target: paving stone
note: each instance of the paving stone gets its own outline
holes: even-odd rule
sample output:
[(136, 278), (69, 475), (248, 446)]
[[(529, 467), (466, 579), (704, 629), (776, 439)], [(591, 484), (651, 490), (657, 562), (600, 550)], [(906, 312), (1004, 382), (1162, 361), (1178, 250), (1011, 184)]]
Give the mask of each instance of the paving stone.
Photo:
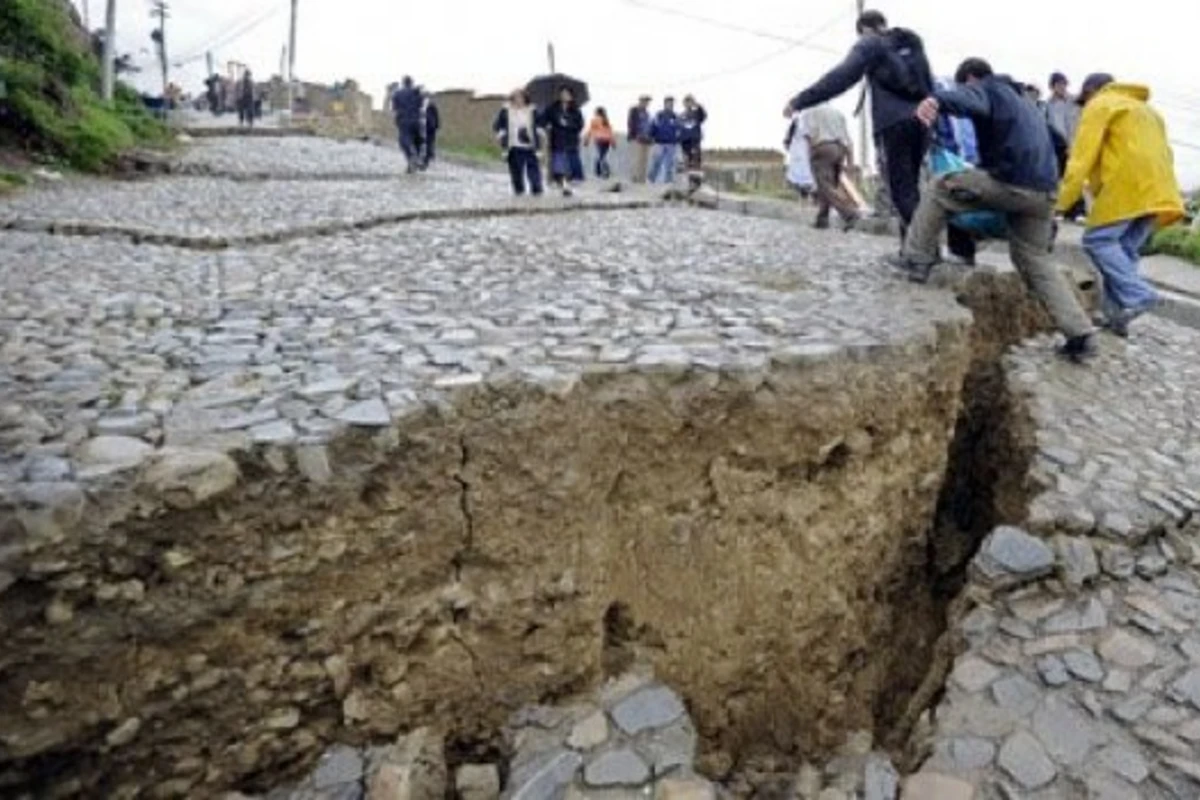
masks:
[(1156, 654), (1156, 648), (1153, 642), (1131, 634), (1123, 630), (1118, 629), (1106, 636), (1099, 646), (1100, 656), (1106, 661), (1117, 666), (1129, 669), (1136, 669), (1150, 665), (1154, 662)]
[(456, 770), (455, 786), (459, 800), (498, 800), (501, 788), (499, 771), (495, 764), (464, 764)]
[(1081, 680), (1091, 683), (1099, 683), (1104, 677), (1104, 670), (1096, 656), (1092, 652), (1084, 650), (1071, 650), (1062, 654), (1063, 661), (1070, 673)]
[(145, 460), (153, 450), (153, 446), (144, 441), (126, 436), (98, 436), (86, 442), (80, 449), (77, 455), (82, 464), (92, 466), (97, 465), (104, 466), (135, 467)]
[(975, 788), (969, 783), (956, 777), (932, 773), (920, 773), (907, 777), (904, 781), (901, 800), (976, 800)]
[(600, 788), (619, 786), (637, 787), (646, 783), (651, 777), (649, 766), (632, 750), (623, 748), (598, 755), (587, 764), (584, 770), (584, 779), (587, 785)]
[(1058, 613), (1044, 621), (1043, 626), (1044, 633), (1057, 634), (1079, 632), (1104, 629), (1108, 624), (1108, 618), (1103, 606), (1096, 598), (1090, 598), (1082, 608), (1071, 608)]
[(568, 746), (575, 750), (586, 751), (596, 747), (607, 741), (609, 729), (607, 719), (603, 712), (597, 711), (576, 724), (572, 730), (567, 742)]
[(385, 427), (390, 425), (391, 419), (390, 413), (385, 403), (380, 399), (371, 399), (354, 404), (337, 413), (336, 417), (340, 421), (352, 425), (364, 427)]
[(313, 774), (313, 785), (318, 790), (324, 790), (341, 784), (362, 782), (365, 764), (361, 753), (356, 749), (344, 746), (335, 746), (322, 755)]
[(1145, 759), (1137, 750), (1119, 745), (1110, 745), (1098, 750), (1091, 760), (1091, 764), (1110, 770), (1115, 774), (1134, 784), (1141, 784), (1149, 775), (1149, 768)]
[(1188, 670), (1177, 680), (1171, 686), (1169, 692), (1171, 698), (1181, 703), (1189, 703), (1195, 708), (1200, 709), (1200, 666)]
[(996, 753), (996, 747), (991, 741), (977, 737), (956, 737), (949, 742), (949, 754), (957, 770), (967, 772), (981, 769), (990, 765), (994, 760)]
[(896, 800), (899, 789), (899, 775), (887, 756), (879, 753), (873, 753), (867, 757), (863, 775), (863, 800)]
[(1055, 779), (1058, 771), (1037, 739), (1028, 732), (1018, 731), (1006, 739), (999, 751), (998, 764), (1007, 774), (1027, 790), (1033, 790), (1045, 786)]
[(685, 714), (685, 709), (677, 695), (668, 688), (659, 686), (645, 689), (627, 697), (613, 706), (610, 713), (617, 726), (628, 735), (634, 735), (648, 729), (668, 726)]
[(546, 754), (510, 775), (508, 789), (503, 796), (508, 800), (553, 800), (559, 797), (564, 790), (572, 781), (576, 773), (583, 764), (583, 757), (570, 750), (561, 749)]
[(1122, 694), (1127, 692), (1132, 688), (1133, 682), (1133, 674), (1125, 670), (1119, 669), (1113, 669), (1108, 672), (1103, 683), (1102, 687), (1105, 691), (1113, 693)]
[(1031, 713), (1042, 701), (1042, 693), (1038, 686), (1020, 674), (1011, 674), (995, 682), (991, 687), (993, 699), (1000, 706), (1020, 715)]
[(983, 574), (990, 580), (1008, 583), (1029, 581), (1047, 574), (1053, 569), (1055, 555), (1045, 542), (1032, 536), (1020, 529), (1009, 526), (1002, 526), (994, 530), (985, 540), (975, 562)]
[(1090, 752), (1106, 743), (1108, 739), (1100, 725), (1056, 696), (1050, 696), (1037, 710), (1032, 717), (1030, 730), (1040, 741), (1056, 763), (1063, 766), (1073, 767), (1081, 764)]
[(1066, 582), (1075, 586), (1081, 586), (1097, 577), (1100, 571), (1099, 562), (1091, 542), (1087, 538), (1059, 536), (1053, 541), (1058, 554), (1061, 574)]
[(1047, 686), (1056, 687), (1064, 685), (1070, 681), (1070, 675), (1062, 659), (1054, 655), (1049, 655), (1038, 658), (1035, 663), (1040, 676)]
[(1143, 693), (1130, 696), (1125, 700), (1113, 707), (1112, 712), (1117, 719), (1127, 723), (1133, 723), (1145, 716), (1154, 705), (1154, 696)]
[(971, 692), (978, 692), (984, 690), (1001, 675), (1002, 671), (994, 665), (980, 658), (970, 655), (961, 657), (957, 662), (951, 676), (952, 680), (966, 691)]

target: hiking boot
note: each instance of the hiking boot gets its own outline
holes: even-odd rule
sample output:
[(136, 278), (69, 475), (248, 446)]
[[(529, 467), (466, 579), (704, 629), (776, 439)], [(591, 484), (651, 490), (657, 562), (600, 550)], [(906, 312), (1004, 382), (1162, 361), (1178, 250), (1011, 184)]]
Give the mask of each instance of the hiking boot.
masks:
[(843, 232), (850, 232), (856, 229), (860, 221), (861, 217), (859, 216), (851, 216), (843, 219), (841, 223), (841, 228)]
[(921, 262), (904, 255), (900, 254), (886, 257), (885, 264), (901, 272), (912, 282), (922, 284), (927, 283), (937, 262)]
[(1083, 364), (1098, 356), (1098, 350), (1095, 334), (1090, 333), (1068, 338), (1066, 342), (1058, 351), (1061, 356), (1074, 364)]
[(1130, 333), (1129, 326), (1137, 319), (1154, 308), (1158, 303), (1153, 303), (1139, 308), (1121, 309), (1109, 314), (1106, 326), (1113, 334), (1126, 340)]
[(829, 229), (830, 225), (828, 219), (823, 219), (825, 220), (817, 219), (811, 226), (816, 230), (825, 230)]

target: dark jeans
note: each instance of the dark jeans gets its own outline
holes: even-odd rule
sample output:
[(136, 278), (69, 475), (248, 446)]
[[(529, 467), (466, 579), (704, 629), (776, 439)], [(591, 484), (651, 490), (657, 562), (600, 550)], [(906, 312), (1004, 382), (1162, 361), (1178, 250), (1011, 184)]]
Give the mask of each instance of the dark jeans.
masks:
[(921, 198), (919, 186), (922, 165), (929, 145), (929, 131), (921, 122), (914, 118), (888, 127), (877, 133), (877, 146), (883, 151), (887, 172), (886, 177), (892, 202), (902, 222), (902, 228), (906, 230), (911, 222)]
[(420, 148), (421, 132), (418, 124), (412, 123), (399, 124), (399, 145), (408, 163), (409, 172), (417, 169), (421, 163)]
[(612, 146), (609, 142), (596, 142), (597, 153), (597, 157), (595, 165), (595, 173), (598, 178), (605, 179), (611, 177), (611, 170), (608, 159)]
[(541, 173), (536, 152), (525, 148), (510, 148), (507, 155), (507, 160), (514, 193), (519, 196), (525, 193), (527, 186), (530, 193), (536, 196), (543, 194), (543, 186)]
[(427, 132), (424, 144), (424, 157), (426, 164), (433, 162), (436, 156), (436, 150), (437, 130), (431, 130)]

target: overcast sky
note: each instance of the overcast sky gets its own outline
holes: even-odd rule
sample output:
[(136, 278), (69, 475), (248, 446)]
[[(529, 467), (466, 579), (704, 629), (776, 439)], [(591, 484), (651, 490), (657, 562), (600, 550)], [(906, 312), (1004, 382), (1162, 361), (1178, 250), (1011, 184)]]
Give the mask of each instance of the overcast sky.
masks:
[[(594, 101), (607, 106), (623, 126), (624, 112), (637, 94), (694, 93), (709, 110), (708, 139), (712, 146), (779, 146), (785, 130), (780, 114), (785, 101), (833, 65), (853, 43), (853, 0), (538, 0), (436, 0), (430, 3), (387, 0), (299, 0), (298, 77), (323, 83), (352, 76), (379, 101), (384, 85), (409, 73), (430, 89), (465, 88), (501, 93), (547, 69), (546, 42), (555, 42), (558, 69), (590, 81)], [(1154, 103), (1167, 118), (1181, 177), (1188, 186), (1200, 186), (1200, 87), (1195, 24), (1196, 0), (1143, 0), (1119, 13), (1103, 10), (1092, 0), (1007, 0), (975, 4), (945, 0), (883, 0), (877, 5), (894, 25), (910, 27), (922, 35), (936, 72), (949, 75), (964, 57), (979, 55), (1021, 80), (1043, 84), (1053, 70), (1063, 70), (1077, 85), (1088, 71), (1103, 70), (1152, 87)], [(231, 60), (246, 62), (262, 78), (277, 72), (286, 38), (289, 0), (171, 0), (168, 40), (172, 61), (199, 55), (175, 75), (186, 91), (197, 92), (204, 73), (203, 51), (212, 45), (219, 64)], [(157, 88), (149, 39), (148, 0), (119, 0), (119, 46), (150, 68), (137, 82)], [(104, 0), (89, 0), (93, 27), (102, 23)], [(843, 110), (852, 111), (857, 92), (839, 102)], [(710, 19), (706, 23), (671, 11)]]

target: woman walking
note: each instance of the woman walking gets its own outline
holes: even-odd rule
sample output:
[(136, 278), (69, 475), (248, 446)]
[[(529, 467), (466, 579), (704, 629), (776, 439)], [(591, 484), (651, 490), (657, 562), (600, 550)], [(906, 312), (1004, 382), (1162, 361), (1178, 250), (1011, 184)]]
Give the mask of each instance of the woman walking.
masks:
[(548, 129), (551, 152), (551, 178), (567, 198), (572, 195), (571, 183), (583, 180), (583, 170), (580, 148), (584, 125), (583, 115), (576, 104), (573, 91), (567, 87), (560, 89), (558, 101), (539, 117), (540, 126)]
[(530, 102), (528, 93), (523, 89), (517, 89), (509, 97), (508, 101), (498, 114), (492, 126), (498, 142), (505, 155), (515, 196), (522, 196), (527, 190), (534, 196), (539, 196), (544, 192), (537, 152), (540, 146), (540, 137), (537, 126), (537, 110)]
[(608, 159), (609, 153), (615, 145), (615, 136), (606, 111), (603, 107), (598, 107), (590, 123), (588, 131), (584, 139), (584, 145), (594, 144), (596, 148), (595, 174), (597, 178), (608, 180), (611, 176), (611, 171)]

